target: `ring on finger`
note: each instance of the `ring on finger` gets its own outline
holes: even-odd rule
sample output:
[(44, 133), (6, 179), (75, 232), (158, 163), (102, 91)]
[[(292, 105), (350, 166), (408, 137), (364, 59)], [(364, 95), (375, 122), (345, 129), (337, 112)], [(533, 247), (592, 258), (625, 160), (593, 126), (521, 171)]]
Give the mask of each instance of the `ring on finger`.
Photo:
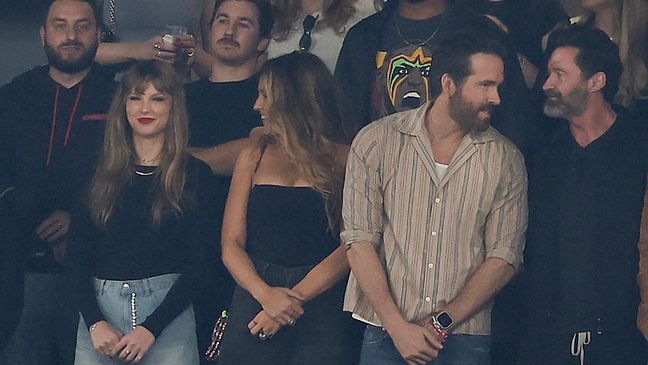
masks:
[(161, 48), (160, 44), (156, 42), (153, 46), (154, 48), (159, 50)]
[(291, 319), (288, 323), (288, 325), (293, 326), (294, 326), (296, 322), (295, 319)]
[(186, 56), (189, 57), (193, 57), (195, 53), (195, 49), (193, 48), (189, 48), (187, 52), (186, 51)]
[(269, 337), (268, 333), (267, 335), (262, 329), (258, 334), (258, 338), (263, 341), (267, 340)]
[(137, 361), (140, 361), (142, 358), (141, 354), (140, 356), (139, 354), (136, 358)]

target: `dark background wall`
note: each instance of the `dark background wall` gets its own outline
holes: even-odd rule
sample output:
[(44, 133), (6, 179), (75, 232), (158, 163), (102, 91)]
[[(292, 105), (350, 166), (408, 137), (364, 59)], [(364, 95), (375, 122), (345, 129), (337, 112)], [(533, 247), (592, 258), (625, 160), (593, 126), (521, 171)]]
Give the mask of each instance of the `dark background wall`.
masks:
[(0, 0), (0, 85), (4, 84), (19, 74), (36, 66), (46, 62), (39, 40), (39, 15), (47, 8), (48, 0)]

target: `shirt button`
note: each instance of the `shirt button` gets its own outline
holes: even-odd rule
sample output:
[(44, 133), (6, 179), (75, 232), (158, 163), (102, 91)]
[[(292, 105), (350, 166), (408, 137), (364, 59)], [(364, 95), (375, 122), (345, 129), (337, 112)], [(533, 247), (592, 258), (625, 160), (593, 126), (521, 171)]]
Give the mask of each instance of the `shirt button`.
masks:
[(441, 199), (437, 197), (436, 199), (435, 197), (435, 201), (434, 199), (435, 203), (440, 203)]
[(430, 297), (426, 297), (424, 298), (426, 302), (430, 302), (431, 300), (431, 298)]
[(432, 236), (436, 236), (437, 234), (437, 232), (436, 231), (432, 231), (431, 234)]
[(432, 269), (434, 266), (434, 264), (433, 263), (429, 263), (428, 266), (428, 268)]
[(131, 286), (127, 283), (123, 283), (122, 288), (125, 289), (129, 289), (130, 287)]

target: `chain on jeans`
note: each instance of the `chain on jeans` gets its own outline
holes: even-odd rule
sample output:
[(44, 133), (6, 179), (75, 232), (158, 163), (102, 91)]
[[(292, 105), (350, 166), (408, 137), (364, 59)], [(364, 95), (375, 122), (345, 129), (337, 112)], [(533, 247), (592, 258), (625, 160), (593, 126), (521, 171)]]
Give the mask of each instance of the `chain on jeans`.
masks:
[(137, 314), (136, 297), (136, 293), (132, 292), (134, 293), (131, 293), (130, 305), (131, 313), (131, 324), (133, 331), (137, 326)]

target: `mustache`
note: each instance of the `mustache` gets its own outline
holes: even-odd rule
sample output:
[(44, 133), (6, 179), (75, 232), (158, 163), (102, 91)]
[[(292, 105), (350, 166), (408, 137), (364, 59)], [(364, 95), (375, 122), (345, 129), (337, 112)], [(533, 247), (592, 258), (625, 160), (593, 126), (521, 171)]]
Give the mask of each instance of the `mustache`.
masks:
[(231, 38), (222, 38), (218, 40), (217, 43), (221, 44), (230, 45), (238, 47), (240, 47), (240, 45), (238, 42)]
[(552, 98), (560, 100), (562, 100), (562, 94), (558, 91), (554, 89), (547, 89), (549, 90), (545, 90), (544, 93), (547, 98)]
[(478, 111), (483, 111), (492, 112), (494, 108), (497, 105), (490, 103), (486, 103), (488, 104), (485, 104), (480, 107), (479, 107)]
[(60, 44), (59, 47), (67, 47), (71, 46), (75, 47), (82, 48), (84, 47), (82, 43), (78, 41), (74, 40), (69, 40)]

